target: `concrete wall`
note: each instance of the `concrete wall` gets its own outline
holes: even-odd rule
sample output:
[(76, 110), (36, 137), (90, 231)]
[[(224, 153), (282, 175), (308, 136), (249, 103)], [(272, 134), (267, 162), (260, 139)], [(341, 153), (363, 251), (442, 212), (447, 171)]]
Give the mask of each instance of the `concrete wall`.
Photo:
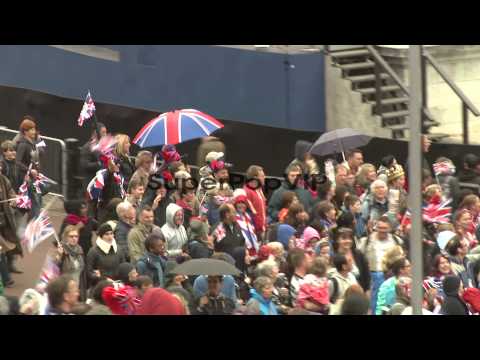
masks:
[(391, 131), (381, 127), (381, 118), (372, 114), (372, 106), (362, 102), (360, 93), (352, 91), (351, 86), (351, 82), (342, 78), (341, 70), (332, 66), (329, 56), (325, 57), (326, 99), (326, 125), (327, 131), (342, 128), (354, 128), (372, 136), (391, 138)]
[[(441, 45), (428, 47), (428, 51), (437, 61), (443, 69), (472, 102), (480, 109), (480, 68), (480, 45)], [(433, 116), (440, 122), (441, 126), (432, 129), (432, 132), (449, 134), (452, 136), (446, 141), (457, 142), (462, 141), (462, 114), (461, 101), (435, 70), (429, 65), (427, 71), (428, 86), (427, 90), (428, 94), (427, 99), (428, 107)], [(382, 48), (381, 53), (407, 85), (409, 80), (408, 73), (408, 49), (388, 49)], [(480, 118), (476, 118), (469, 112), (470, 143), (480, 144)]]

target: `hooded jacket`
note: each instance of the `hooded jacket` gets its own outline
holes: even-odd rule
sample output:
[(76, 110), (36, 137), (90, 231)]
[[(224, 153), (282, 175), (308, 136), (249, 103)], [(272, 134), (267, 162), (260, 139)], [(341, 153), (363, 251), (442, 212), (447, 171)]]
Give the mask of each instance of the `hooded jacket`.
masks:
[(461, 280), (458, 276), (446, 276), (443, 282), (443, 288), (445, 296), (445, 299), (441, 309), (441, 313), (445, 315), (469, 315), (468, 309), (465, 303), (460, 298), (458, 294), (459, 288), (460, 288)]
[(247, 304), (247, 310), (249, 315), (278, 315), (277, 309), (271, 298), (267, 301), (264, 297), (257, 293), (255, 289), (251, 289), (250, 292), (251, 297)]
[(187, 244), (188, 240), (187, 234), (185, 228), (183, 224), (179, 226), (175, 225), (174, 220), (175, 215), (178, 211), (183, 209), (177, 205), (172, 203), (167, 206), (166, 213), (166, 222), (161, 229), (166, 241), (167, 245), (167, 249), (169, 257), (175, 257), (181, 254), (183, 247)]
[(185, 310), (183, 305), (180, 300), (171, 294), (167, 291), (160, 288), (151, 288), (146, 291), (141, 303), (137, 311), (136, 315), (185, 315)]

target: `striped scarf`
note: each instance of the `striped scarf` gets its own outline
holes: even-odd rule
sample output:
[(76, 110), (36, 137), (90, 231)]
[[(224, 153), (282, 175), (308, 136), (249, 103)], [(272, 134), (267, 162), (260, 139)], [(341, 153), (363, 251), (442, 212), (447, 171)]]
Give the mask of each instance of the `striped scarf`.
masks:
[(238, 212), (236, 214), (236, 221), (239, 226), (246, 241), (246, 246), (248, 250), (252, 250), (255, 254), (258, 252), (259, 248), (257, 237), (255, 232), (255, 228), (252, 222), (251, 216), (247, 213), (242, 214)]

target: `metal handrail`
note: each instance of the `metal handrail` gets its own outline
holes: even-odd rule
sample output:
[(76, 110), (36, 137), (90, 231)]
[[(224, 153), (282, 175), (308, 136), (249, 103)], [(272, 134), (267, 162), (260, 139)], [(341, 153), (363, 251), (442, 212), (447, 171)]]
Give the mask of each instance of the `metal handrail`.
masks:
[(369, 51), (376, 62), (392, 77), (395, 82), (402, 90), (408, 96), (409, 96), (409, 92), (408, 88), (404, 85), (399, 77), (386, 61), (383, 58), (377, 50), (371, 45), (366, 45), (367, 50)]
[[(64, 141), (60, 139), (41, 135), (41, 138), (44, 139), (59, 143), (61, 147), (62, 151), (62, 162), (61, 166), (62, 170), (62, 179), (61, 184), (62, 190), (62, 194), (66, 199), (67, 195), (68, 184), (67, 171), (67, 157), (68, 157), (66, 145)], [(0, 126), (1, 131), (9, 132), (13, 134), (19, 134), (18, 130), (9, 129), (5, 126)]]
[[(410, 96), (410, 92), (406, 85), (404, 85), (401, 79), (391, 67), (384, 59), (380, 53), (376, 50), (374, 46), (370, 45), (366, 45), (366, 48), (370, 53), (374, 59), (375, 63), (379, 65), (382, 69), (388, 73), (394, 81), (401, 89), (405, 94), (405, 95)], [(380, 73), (377, 66), (375, 71), (376, 77), (376, 95), (377, 115), (381, 116), (381, 107), (380, 86)], [(425, 106), (421, 109), (424, 115), (428, 120), (434, 121), (433, 117), (427, 108)]]
[(439, 74), (442, 78), (450, 87), (455, 93), (475, 116), (480, 116), (480, 112), (478, 109), (470, 100), (464, 93), (451, 79), (448, 75), (440, 66), (436, 60), (424, 49), (424, 56), (432, 66)]

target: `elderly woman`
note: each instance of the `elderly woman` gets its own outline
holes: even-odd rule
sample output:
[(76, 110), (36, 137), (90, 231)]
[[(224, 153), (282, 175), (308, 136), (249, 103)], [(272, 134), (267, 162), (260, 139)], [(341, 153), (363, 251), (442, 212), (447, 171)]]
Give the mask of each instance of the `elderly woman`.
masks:
[(149, 151), (140, 151), (136, 158), (135, 165), (137, 169), (133, 175), (132, 175), (131, 179), (139, 179), (145, 189), (146, 189), (149, 182), (149, 178), (151, 173), (151, 168), (153, 161), (153, 154)]
[(375, 166), (371, 164), (367, 163), (361, 166), (359, 171), (356, 177), (356, 183), (355, 190), (357, 196), (368, 195), (370, 192), (370, 184), (377, 179), (377, 175)]
[(390, 221), (394, 224), (398, 223), (395, 214), (389, 213), (389, 202), (387, 196), (388, 192), (388, 188), (385, 182), (381, 180), (376, 180), (370, 185), (371, 193), (367, 195), (362, 204), (362, 218), (365, 223), (369, 225), (370, 228), (372, 228), (374, 224), (378, 219), (384, 215), (388, 216)]
[(273, 284), (272, 300), (276, 307), (279, 313), (286, 314), (289, 309), (287, 305), (289, 302), (289, 298), (288, 283), (286, 278), (284, 274), (279, 272), (279, 268), (276, 262), (272, 260), (267, 260), (257, 265), (255, 272), (255, 277), (267, 277), (271, 279)]
[(255, 280), (253, 284), (254, 288), (250, 290), (251, 297), (247, 304), (247, 314), (252, 315), (278, 315), (277, 309), (275, 305), (272, 300), (272, 297), (274, 288), (272, 280), (268, 277), (262, 276)]
[(62, 234), (62, 239), (61, 243), (57, 245), (57, 253), (55, 259), (62, 275), (68, 275), (79, 284), (80, 290), (80, 297), (82, 301), (85, 299), (86, 292), (86, 279), (84, 269), (85, 268), (84, 253), (82, 248), (79, 244), (79, 231), (77, 226), (67, 225)]

